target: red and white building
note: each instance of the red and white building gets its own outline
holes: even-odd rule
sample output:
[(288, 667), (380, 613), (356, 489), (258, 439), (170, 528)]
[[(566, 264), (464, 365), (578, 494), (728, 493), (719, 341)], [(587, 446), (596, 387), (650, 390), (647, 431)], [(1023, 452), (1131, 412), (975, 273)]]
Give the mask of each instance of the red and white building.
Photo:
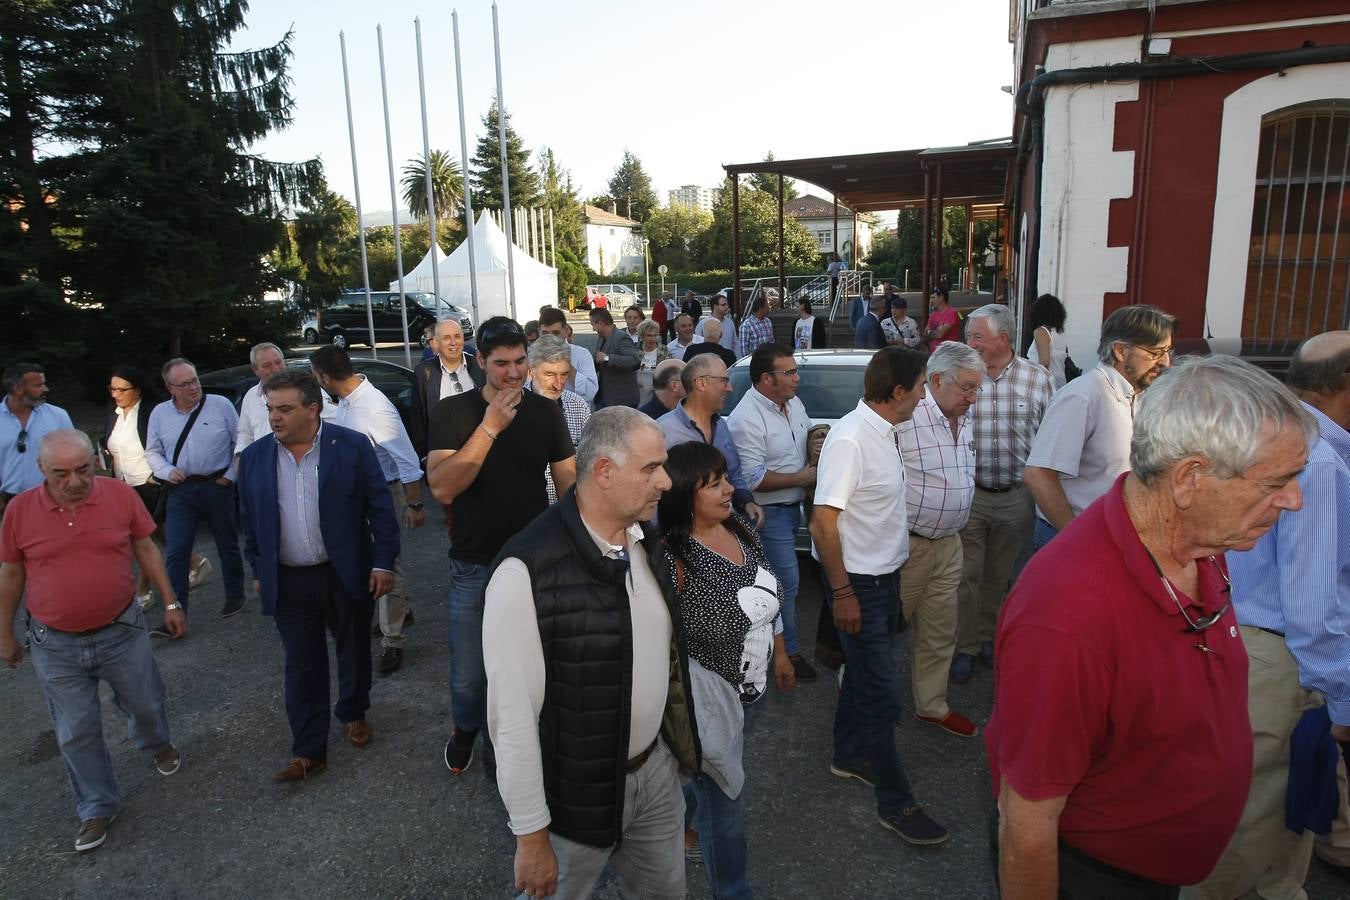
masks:
[(1092, 359), (1104, 315), (1124, 304), (1152, 303), (1180, 316), (1178, 337), (1281, 343), (1350, 324), (1350, 5), (1343, 0), (1010, 0), (1017, 104), (1014, 139), (1019, 152), (1009, 174), (1009, 230), (1016, 251), (1007, 258), (1013, 298), (1023, 308), (1039, 293), (1054, 293), (1066, 304), (1070, 350), (1078, 360)]

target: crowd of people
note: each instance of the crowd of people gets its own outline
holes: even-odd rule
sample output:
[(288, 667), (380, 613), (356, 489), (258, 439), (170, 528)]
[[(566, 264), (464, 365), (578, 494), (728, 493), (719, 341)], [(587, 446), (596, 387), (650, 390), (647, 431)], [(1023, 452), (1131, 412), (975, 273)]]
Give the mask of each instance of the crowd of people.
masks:
[[(805, 301), (790, 341), (778, 342), (762, 297), (737, 326), (725, 294), (648, 319), (641, 309), (590, 311), (595, 350), (573, 344), (565, 315), (550, 306), (525, 327), (504, 316), (483, 321), (470, 348), (455, 320), (437, 322), (415, 373), (409, 420), (332, 345), (313, 351), (308, 369), (288, 367), (278, 346), (259, 343), (249, 355), (258, 383), (235, 405), (203, 390), (193, 363), (178, 357), (163, 364), (164, 401), (143, 371), (121, 366), (109, 377), (110, 415), (97, 445), (49, 402), (42, 367), (22, 362), (5, 369), (0, 441), (0, 657), (12, 668), (28, 653), (48, 701), (80, 820), (76, 850), (98, 848), (121, 805), (99, 718), (98, 682), (110, 684), (134, 742), (166, 777), (180, 769), (152, 642), (184, 638), (191, 593), (215, 568), (192, 551), (200, 522), (212, 532), (228, 618), (247, 607), (245, 561), (262, 613), (274, 618), (285, 655), (284, 701), (292, 742), (276, 782), (303, 783), (326, 770), (332, 716), (351, 746), (368, 745), (371, 678), (399, 672), (414, 598), (402, 575), (401, 532), (425, 524), (427, 494), (444, 508), (449, 532), (449, 685), (453, 725), (440, 752), (455, 778), (479, 765), (495, 780), (515, 839), (514, 882), (525, 897), (589, 897), (608, 865), (626, 897), (684, 897), (687, 859), (702, 862), (713, 897), (750, 898), (746, 737), (766, 696), (839, 669), (830, 772), (872, 786), (878, 822), (911, 846), (941, 845), (950, 835), (912, 791), (894, 731), (903, 703), (894, 651), (898, 631), (910, 634), (912, 715), (955, 740), (979, 737), (980, 724), (948, 703), (948, 686), (992, 668), (996, 704), (983, 736), (997, 802), (989, 837), (1004, 897), (1299, 897), (1313, 853), (1350, 878), (1350, 823), (1339, 744), (1350, 739), (1350, 331), (1309, 338), (1291, 360), (1286, 384), (1234, 357), (1172, 357), (1174, 317), (1151, 305), (1117, 308), (1102, 322), (1095, 366), (1080, 372), (1066, 353), (1064, 307), (1050, 295), (1037, 299), (1025, 348), (1010, 308), (989, 303), (961, 317), (939, 288), (921, 330), (891, 285), (854, 307), (857, 345), (873, 349), (856, 407), (827, 428), (813, 424), (797, 394), (800, 351), (817, 345), (821, 328)], [(803, 572), (795, 542), (807, 521), (825, 605), (812, 663), (796, 615)], [(749, 390), (724, 417), (736, 359), (748, 367)], [(330, 697), (329, 635), (336, 649), (338, 698)]]

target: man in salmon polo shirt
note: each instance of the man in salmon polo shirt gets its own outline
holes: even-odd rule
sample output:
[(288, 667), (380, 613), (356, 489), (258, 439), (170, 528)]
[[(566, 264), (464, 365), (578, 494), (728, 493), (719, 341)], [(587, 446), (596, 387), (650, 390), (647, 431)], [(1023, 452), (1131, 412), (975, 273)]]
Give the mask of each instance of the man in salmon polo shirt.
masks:
[(1253, 750), (1247, 708), (1247, 656), (1231, 604), (1224, 552), (1251, 549), (1286, 510), (1299, 510), (1303, 502), (1297, 478), (1317, 437), (1317, 425), (1292, 393), (1268, 374), (1232, 357), (1183, 358), (1143, 394), (1134, 419), (1129, 471), (1032, 559), (1006, 601), (996, 632), (995, 708), (986, 732), (986, 746), (1001, 818), (998, 828), (999, 879), (1003, 898), (1170, 897), (1209, 875), (1238, 826), (1251, 780)]
[(75, 797), (81, 825), (74, 846), (78, 852), (99, 847), (122, 804), (103, 735), (99, 683), (106, 681), (127, 721), (131, 740), (138, 750), (153, 752), (155, 768), (166, 777), (178, 771), (181, 756), (170, 740), (163, 687), (140, 606), (134, 600), (133, 556), (164, 601), (164, 629), (176, 638), (187, 625), (151, 536), (156, 527), (139, 496), (121, 480), (95, 477), (94, 449), (83, 432), (66, 428), (47, 433), (36, 450), (45, 482), (14, 497), (0, 530), (0, 657), (10, 669), (21, 663), (23, 653), (14, 636), (12, 622), (20, 595), (27, 586), (30, 648), (34, 669), (49, 705), (60, 750)]

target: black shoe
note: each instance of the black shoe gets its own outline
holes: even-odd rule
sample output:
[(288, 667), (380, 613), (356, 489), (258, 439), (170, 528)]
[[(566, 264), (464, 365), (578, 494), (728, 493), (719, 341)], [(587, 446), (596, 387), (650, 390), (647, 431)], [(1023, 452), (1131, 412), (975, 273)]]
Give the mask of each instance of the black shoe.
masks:
[(906, 842), (913, 845), (925, 846), (941, 844), (949, 839), (949, 833), (944, 828), (927, 816), (920, 806), (916, 805), (905, 808), (898, 813), (879, 813), (879, 823), (884, 827), (896, 833)]
[(444, 749), (444, 758), (445, 764), (452, 774), (458, 776), (464, 774), (471, 766), (474, 759), (474, 746), (478, 732), (468, 732), (455, 728)]
[(243, 611), (245, 604), (245, 598), (241, 597), (235, 599), (227, 600), (223, 607), (220, 614), (222, 619), (231, 617), (238, 614)]
[(380, 675), (388, 675), (394, 673), (400, 668), (403, 657), (403, 650), (400, 648), (389, 647), (384, 649), (379, 660), (377, 670)]
[(816, 681), (818, 676), (816, 670), (807, 660), (804, 655), (800, 653), (789, 657), (794, 669), (796, 682), (812, 682)]
[(830, 772), (838, 777), (856, 779), (871, 787), (875, 787), (876, 781), (875, 775), (870, 761), (866, 760), (847, 762), (832, 760), (830, 766)]

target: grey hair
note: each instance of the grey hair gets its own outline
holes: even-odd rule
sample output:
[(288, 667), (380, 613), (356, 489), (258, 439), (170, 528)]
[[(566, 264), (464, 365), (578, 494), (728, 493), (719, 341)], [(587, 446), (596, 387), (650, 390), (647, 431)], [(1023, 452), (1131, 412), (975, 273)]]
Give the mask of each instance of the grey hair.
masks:
[(61, 428), (48, 432), (42, 436), (38, 448), (38, 459), (42, 462), (47, 456), (49, 451), (55, 449), (58, 445), (75, 444), (86, 450), (91, 458), (94, 453), (94, 447), (88, 435), (83, 431), (73, 428)]
[(169, 360), (162, 366), (161, 373), (161, 378), (168, 384), (168, 375), (172, 368), (181, 365), (186, 365), (193, 368), (196, 372), (196, 366), (188, 359), (181, 357), (177, 357)]
[(1111, 313), (1103, 323), (1097, 356), (1101, 362), (1109, 365), (1114, 362), (1113, 347), (1117, 342), (1139, 347), (1151, 347), (1171, 338), (1177, 318), (1151, 305), (1130, 305), (1118, 309)]
[(940, 375), (945, 379), (950, 378), (957, 370), (966, 370), (983, 371), (984, 365), (977, 351), (962, 343), (954, 341), (943, 341), (928, 358), (927, 369), (929, 381), (936, 375)]
[(990, 326), (995, 335), (1001, 333), (1007, 335), (1011, 341), (1014, 335), (1015, 327), (1015, 319), (1012, 311), (1007, 305), (990, 303), (980, 307), (969, 314), (968, 319), (986, 318), (990, 320)]
[(660, 326), (652, 319), (646, 317), (639, 325), (636, 333), (640, 341), (649, 333), (656, 333), (659, 339), (660, 331)]
[(432, 333), (434, 335), (439, 335), (442, 325), (448, 324), (452, 324), (462, 332), (462, 323), (456, 318), (447, 316), (439, 319), (434, 323)]
[(629, 451), (636, 432), (643, 428), (651, 428), (660, 433), (661, 429), (652, 418), (634, 408), (617, 406), (602, 408), (590, 416), (577, 445), (576, 458), (577, 477), (580, 482), (591, 479), (595, 464), (602, 458), (607, 458), (622, 466), (627, 460)]
[(284, 358), (284, 354), (276, 344), (269, 342), (263, 342), (253, 346), (250, 350), (249, 357), (250, 366), (256, 366), (258, 361), (260, 354), (268, 350), (274, 350)]
[(1137, 403), (1129, 462), (1135, 475), (1147, 484), (1188, 456), (1203, 456), (1219, 478), (1235, 478), (1251, 466), (1270, 437), (1269, 429), (1300, 428), (1309, 447), (1318, 439), (1317, 423), (1294, 394), (1271, 375), (1233, 356), (1183, 357), (1162, 373)]
[(550, 334), (542, 334), (528, 350), (528, 363), (530, 368), (534, 368), (544, 363), (571, 362), (571, 354), (570, 345), (563, 338)]
[(699, 378), (709, 374), (716, 368), (716, 364), (723, 361), (714, 354), (708, 353), (706, 354), (699, 354), (686, 362), (685, 368), (681, 370), (680, 377), (682, 385), (687, 395), (693, 395), (695, 388), (695, 384)]
[[(1328, 396), (1350, 389), (1350, 345), (1343, 344), (1350, 331), (1326, 332), (1304, 341), (1292, 357), (1286, 377), (1286, 383), (1295, 391), (1306, 391)], [(1332, 341), (1342, 344), (1342, 349), (1328, 353), (1322, 345)]]

